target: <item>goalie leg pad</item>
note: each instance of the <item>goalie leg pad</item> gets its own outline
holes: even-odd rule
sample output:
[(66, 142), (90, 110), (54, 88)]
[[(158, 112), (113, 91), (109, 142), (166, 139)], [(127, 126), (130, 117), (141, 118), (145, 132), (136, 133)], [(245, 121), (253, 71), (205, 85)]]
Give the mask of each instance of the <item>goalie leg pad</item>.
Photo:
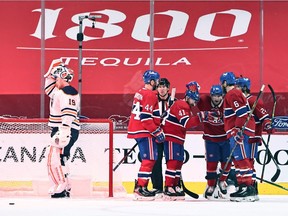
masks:
[(61, 149), (58, 148), (53, 146), (51, 146), (49, 147), (47, 165), (48, 171), (48, 175), (50, 180), (52, 184), (52, 186), (49, 190), (49, 194), (50, 192), (52, 194), (61, 192), (65, 189), (62, 189), (67, 186), (67, 181), (65, 177), (65, 173), (64, 173), (61, 165), (60, 158)]

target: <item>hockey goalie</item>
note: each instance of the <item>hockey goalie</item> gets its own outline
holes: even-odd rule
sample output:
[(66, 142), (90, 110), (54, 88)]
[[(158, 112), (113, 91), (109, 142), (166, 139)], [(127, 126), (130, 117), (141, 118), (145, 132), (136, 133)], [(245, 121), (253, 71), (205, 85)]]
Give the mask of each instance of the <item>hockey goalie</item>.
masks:
[(47, 154), (47, 161), (48, 175), (52, 185), (49, 191), (51, 198), (57, 198), (70, 197), (71, 186), (68, 179), (69, 171), (67, 163), (70, 156), (70, 149), (78, 139), (80, 127), (79, 122), (79, 117), (78, 115), (80, 107), (80, 98), (77, 90), (70, 84), (73, 78), (74, 73), (70, 68), (66, 67), (60, 59), (55, 59), (52, 63), (48, 71), (45, 75), (45, 92), (50, 98), (50, 112), (48, 126), (51, 126), (51, 139)]

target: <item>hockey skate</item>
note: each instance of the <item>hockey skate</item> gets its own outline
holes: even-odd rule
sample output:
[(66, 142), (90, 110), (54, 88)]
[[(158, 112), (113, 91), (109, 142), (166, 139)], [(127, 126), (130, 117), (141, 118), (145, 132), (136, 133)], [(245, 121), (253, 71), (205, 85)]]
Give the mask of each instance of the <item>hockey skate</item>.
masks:
[(217, 188), (214, 186), (207, 186), (207, 187), (204, 193), (204, 197), (209, 200), (219, 199), (218, 198), (217, 190), (214, 190)]
[(145, 187), (139, 186), (137, 180), (135, 180), (134, 195), (134, 200), (141, 201), (141, 200), (146, 201), (151, 201), (155, 200), (155, 193), (148, 190), (147, 187)]
[(227, 189), (228, 185), (227, 185), (226, 181), (219, 181), (217, 185), (218, 189), (218, 197), (224, 199), (228, 198), (227, 197)]
[(241, 202), (252, 202), (256, 201), (256, 191), (254, 187), (252, 186), (240, 185), (238, 191), (235, 192), (230, 194), (230, 201)]
[(183, 190), (180, 188), (182, 187), (176, 186), (175, 189), (177, 196), (177, 200), (185, 200), (185, 194)]
[(178, 195), (177, 194), (177, 193), (174, 188), (175, 187), (171, 187), (165, 186), (164, 189), (164, 195), (163, 200), (168, 201), (173, 201), (177, 200)]
[(227, 193), (227, 186), (228, 186), (226, 182), (224, 181), (219, 181), (218, 184), (219, 189), (222, 194), (226, 195)]
[(154, 188), (151, 192), (155, 194), (155, 199), (162, 199), (164, 195), (163, 192), (163, 190), (155, 189)]

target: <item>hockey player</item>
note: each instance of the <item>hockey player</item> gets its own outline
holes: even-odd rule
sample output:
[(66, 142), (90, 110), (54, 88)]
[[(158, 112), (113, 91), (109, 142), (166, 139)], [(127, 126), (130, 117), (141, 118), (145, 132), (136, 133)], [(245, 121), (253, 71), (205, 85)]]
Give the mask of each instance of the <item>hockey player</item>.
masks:
[(50, 69), (45, 76), (45, 92), (50, 98), (50, 110), (49, 121), (48, 125), (52, 128), (51, 137), (51, 142), (48, 151), (48, 158), (47, 162), (49, 178), (53, 186), (50, 188), (49, 192), (52, 198), (70, 197), (71, 186), (68, 179), (68, 169), (66, 163), (70, 156), (70, 150), (78, 138), (80, 128), (78, 114), (79, 110), (80, 98), (77, 90), (70, 85), (74, 74), (72, 70), (67, 67), (60, 61)]
[(172, 200), (178, 200), (185, 199), (185, 195), (183, 191), (179, 188), (179, 184), (184, 157), (184, 143), (186, 135), (186, 131), (191, 128), (199, 125), (202, 119), (198, 115), (194, 116), (191, 112), (191, 107), (196, 106), (199, 100), (198, 84), (195, 81), (195, 86), (191, 88), (185, 92), (185, 98), (181, 100), (176, 100), (169, 110), (167, 112), (164, 118), (163, 125), (163, 129), (165, 133), (166, 137), (166, 141), (164, 143), (164, 152), (166, 161), (165, 182), (164, 193), (165, 199)]
[(236, 80), (233, 72), (224, 72), (220, 77), (220, 81), (222, 85), (223, 90), (227, 92), (224, 98), (224, 128), (229, 139), (230, 143), (231, 149), (234, 149), (232, 156), (233, 163), (237, 172), (237, 181), (239, 186), (236, 192), (230, 194), (230, 201), (255, 201), (256, 190), (253, 186), (253, 182), (252, 178), (253, 170), (251, 167), (250, 158), (248, 157), (251, 146), (248, 142), (249, 137), (254, 137), (255, 131), (255, 122), (253, 118), (248, 121), (245, 128), (243, 128), (248, 118), (250, 110), (248, 101), (241, 91), (235, 88), (235, 84)]
[[(250, 151), (246, 151), (247, 153), (247, 157), (250, 158), (250, 165), (254, 172), (253, 173), (253, 184), (255, 188), (256, 192), (256, 200), (259, 200), (258, 195), (257, 185), (256, 178), (256, 173), (254, 165), (254, 160), (257, 156), (258, 148), (258, 146), (262, 144), (262, 140), (261, 139), (263, 130), (269, 134), (273, 133), (272, 123), (271, 120), (262, 100), (260, 99), (259, 99), (255, 108), (253, 115), (255, 122), (255, 136), (253, 137), (249, 137), (248, 143), (249, 141), (250, 145)], [(252, 107), (256, 99), (256, 96), (251, 95), (250, 92), (251, 83), (249, 78), (239, 77), (236, 81), (236, 87), (242, 91), (248, 100), (250, 108)]]
[[(170, 88), (170, 83), (168, 79), (166, 78), (161, 78), (157, 87), (158, 97), (158, 102), (153, 113), (154, 122), (158, 125), (160, 126), (160, 125), (162, 121), (162, 116), (172, 104), (174, 101), (171, 100), (171, 96), (169, 92)], [(158, 153), (158, 157), (152, 171), (151, 178), (153, 189), (155, 193), (156, 198), (162, 198), (163, 196), (163, 177), (162, 166), (162, 162), (164, 151), (164, 147), (163, 143), (158, 143), (157, 146)]]
[[(218, 187), (221, 193), (221, 197), (225, 197), (227, 193), (227, 185), (226, 181), (231, 167), (231, 163), (228, 164), (220, 177), (219, 182), (217, 180), (218, 176), (217, 171), (218, 163), (220, 162), (222, 171), (224, 169), (225, 165), (230, 154), (230, 145), (226, 133), (224, 129), (223, 114), (223, 93), (221, 85), (212, 85), (210, 91), (210, 95), (205, 95), (201, 96), (197, 106), (203, 115), (203, 111), (214, 111), (219, 113), (219, 116), (215, 117), (211, 116), (208, 118), (203, 120), (203, 125), (204, 129), (203, 138), (205, 141), (206, 170), (207, 187), (203, 196), (208, 199), (213, 199), (218, 197), (217, 190), (215, 191), (217, 185), (215, 184), (218, 182)], [(189, 82), (186, 86), (189, 87)]]
[(165, 135), (163, 131), (160, 126), (155, 124), (153, 117), (153, 112), (158, 102), (157, 96), (157, 92), (153, 90), (155, 90), (158, 84), (160, 77), (159, 73), (152, 70), (148, 70), (143, 74), (144, 88), (139, 89), (134, 96), (133, 104), (128, 127), (128, 138), (134, 138), (138, 144), (141, 160), (141, 165), (138, 174), (138, 179), (135, 183), (134, 196), (135, 194), (135, 200), (155, 200), (155, 193), (148, 190), (147, 188), (153, 167), (156, 161), (158, 156), (157, 147), (158, 143), (163, 143), (165, 139)]

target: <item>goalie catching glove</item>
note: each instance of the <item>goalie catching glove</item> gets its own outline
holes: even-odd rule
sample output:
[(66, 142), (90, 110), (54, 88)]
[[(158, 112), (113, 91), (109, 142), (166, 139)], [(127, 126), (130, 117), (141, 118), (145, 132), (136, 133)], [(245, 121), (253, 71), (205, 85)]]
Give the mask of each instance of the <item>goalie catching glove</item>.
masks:
[(156, 139), (156, 142), (161, 143), (165, 141), (165, 135), (163, 131), (159, 126), (155, 131), (151, 133)]
[(71, 128), (68, 126), (60, 126), (58, 131), (56, 133), (52, 138), (52, 142), (51, 145), (52, 145), (59, 148), (63, 148), (68, 145), (69, 141), (70, 143), (71, 133)]

